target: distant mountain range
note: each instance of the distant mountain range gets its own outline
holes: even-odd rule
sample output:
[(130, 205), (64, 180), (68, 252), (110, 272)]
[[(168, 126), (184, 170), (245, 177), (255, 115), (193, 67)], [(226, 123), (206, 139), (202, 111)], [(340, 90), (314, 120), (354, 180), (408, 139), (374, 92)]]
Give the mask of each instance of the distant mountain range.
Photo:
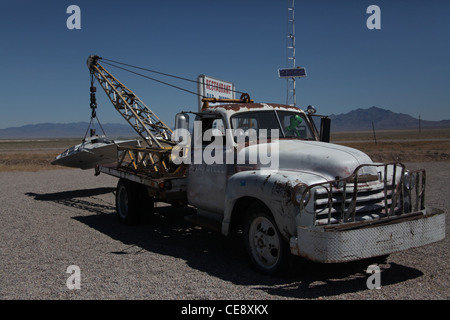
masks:
[[(372, 122), (376, 130), (407, 129), (419, 128), (419, 120), (409, 115), (394, 112), (384, 109), (376, 107), (372, 107), (367, 109), (357, 109), (344, 114), (334, 115), (330, 115), (332, 132), (345, 131), (361, 131), (372, 130)], [(79, 122), (75, 123), (45, 123), (0, 129), (0, 139), (33, 139), (56, 138), (81, 138), (85, 136), (89, 124), (86, 122)], [(127, 124), (110, 123), (102, 125), (107, 136), (111, 138), (137, 136), (136, 132)], [(450, 120), (434, 121), (421, 120), (420, 124), (422, 128), (439, 128), (450, 127)], [(97, 134), (101, 134), (102, 132), (100, 127), (96, 125)]]
[[(22, 127), (13, 127), (2, 129), (0, 129), (0, 139), (34, 139), (57, 138), (83, 138), (88, 130), (89, 122), (78, 122), (76, 123), (45, 123), (21, 126)], [(106, 124), (102, 124), (103, 129), (108, 137), (112, 138), (123, 137), (137, 136), (137, 134), (131, 126), (127, 124), (108, 123)], [(97, 125), (95, 125), (96, 133), (100, 135), (103, 134), (102, 129)], [(88, 137), (91, 132), (87, 132)]]
[[(366, 109), (357, 109), (344, 114), (335, 115), (333, 114), (329, 116), (331, 119), (331, 131), (361, 131), (372, 130), (372, 123), (376, 130), (409, 129), (414, 129), (419, 128), (419, 119), (413, 117), (409, 115), (401, 113), (395, 113), (391, 111), (377, 107), (373, 107)], [(450, 120), (432, 121), (420, 120), (420, 124), (421, 128), (439, 128), (450, 127)]]

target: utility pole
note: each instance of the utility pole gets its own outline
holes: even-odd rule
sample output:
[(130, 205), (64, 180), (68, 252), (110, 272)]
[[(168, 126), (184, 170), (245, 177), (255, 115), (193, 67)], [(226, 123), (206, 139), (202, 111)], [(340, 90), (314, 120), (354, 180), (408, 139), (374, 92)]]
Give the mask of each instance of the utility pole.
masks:
[(421, 117), (419, 114), (419, 135), (421, 132)]
[(375, 144), (377, 144), (376, 134), (375, 131), (374, 123), (372, 120), (372, 125), (373, 133)]

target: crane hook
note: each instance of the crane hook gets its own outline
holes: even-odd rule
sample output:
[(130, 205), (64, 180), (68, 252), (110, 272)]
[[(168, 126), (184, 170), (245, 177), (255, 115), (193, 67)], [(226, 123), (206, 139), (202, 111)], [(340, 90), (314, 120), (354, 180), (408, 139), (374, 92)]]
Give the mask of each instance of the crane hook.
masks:
[(90, 95), (90, 106), (92, 110), (91, 113), (91, 117), (94, 118), (96, 117), (96, 109), (97, 107), (96, 98), (95, 91), (96, 93), (96, 88), (93, 84), (94, 80), (94, 76), (92, 72), (91, 74), (91, 78)]

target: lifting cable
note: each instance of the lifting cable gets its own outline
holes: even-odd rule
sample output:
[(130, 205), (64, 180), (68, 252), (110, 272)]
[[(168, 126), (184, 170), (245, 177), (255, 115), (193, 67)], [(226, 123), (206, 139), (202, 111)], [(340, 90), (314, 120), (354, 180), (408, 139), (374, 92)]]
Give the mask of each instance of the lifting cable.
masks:
[[(129, 67), (149, 72), (169, 77), (198, 84), (204, 84), (198, 81), (178, 76), (171, 74), (161, 72), (154, 70), (133, 65), (105, 58), (101, 58), (103, 63), (117, 68), (137, 75), (157, 82), (195, 95), (204, 98), (206, 97), (198, 93), (184, 88), (182, 88), (174, 85), (142, 74), (119, 66), (114, 64), (120, 64), (120, 65)], [(240, 94), (244, 94), (246, 93), (236, 90), (230, 90), (231, 92), (235, 92)], [(216, 85), (209, 85), (210, 87), (221, 88)]]
[(150, 77), (134, 71), (118, 66), (112, 64), (107, 62), (103, 62), (103, 64), (105, 64), (134, 74), (148, 79), (174, 88), (180, 90), (196, 95), (200, 96), (199, 94), (193, 91), (179, 87), (163, 81)]

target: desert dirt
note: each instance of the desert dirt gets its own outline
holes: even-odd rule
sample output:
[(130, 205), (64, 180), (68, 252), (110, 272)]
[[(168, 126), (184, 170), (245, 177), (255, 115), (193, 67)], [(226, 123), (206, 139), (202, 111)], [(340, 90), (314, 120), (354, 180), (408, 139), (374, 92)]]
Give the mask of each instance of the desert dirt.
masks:
[(64, 167), (55, 166), (51, 165), (51, 162), (55, 157), (68, 148), (77, 144), (81, 143), (81, 138), (79, 139), (53, 139), (31, 140), (0, 140), (0, 172), (13, 171), (34, 171), (60, 169), (64, 169)]
[[(0, 172), (0, 202), (2, 206), (0, 213), (0, 300), (73, 300), (109, 299), (156, 300), (239, 300), (251, 305), (250, 300), (291, 300), (352, 300), (356, 299), (371, 300), (446, 300), (450, 299), (449, 252), (448, 230), (450, 222), (447, 215), (446, 238), (434, 244), (393, 254), (381, 263), (381, 288), (371, 290), (366, 287), (368, 266), (379, 262), (365, 260), (340, 264), (299, 263), (292, 277), (272, 277), (260, 274), (251, 268), (241, 238), (230, 238), (193, 225), (183, 219), (186, 214), (193, 214), (189, 208), (178, 208), (158, 203), (155, 214), (138, 225), (126, 227), (117, 221), (115, 210), (115, 187), (118, 179), (102, 173), (95, 177), (93, 170), (65, 169), (30, 172)], [(446, 186), (450, 178), (450, 162), (431, 162), (422, 164), (407, 164), (408, 168), (423, 168), (427, 170), (427, 205), (449, 212), (450, 200)], [(66, 271), (72, 265), (79, 266), (81, 276), (81, 289), (70, 289), (67, 285), (71, 273)]]
[(442, 129), (428, 129), (419, 131), (417, 130), (391, 130), (379, 131), (374, 133), (370, 131), (358, 132), (346, 132), (332, 133), (331, 138), (331, 142), (351, 147), (362, 151), (368, 154), (375, 162), (443, 162), (450, 161), (450, 128)]

